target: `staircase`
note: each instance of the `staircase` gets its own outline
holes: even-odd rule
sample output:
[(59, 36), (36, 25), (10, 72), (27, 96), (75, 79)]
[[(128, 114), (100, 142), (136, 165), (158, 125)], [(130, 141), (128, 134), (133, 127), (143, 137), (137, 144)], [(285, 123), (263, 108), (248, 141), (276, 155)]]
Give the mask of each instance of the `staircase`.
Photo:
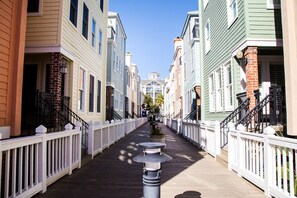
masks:
[(88, 124), (68, 107), (66, 102), (63, 100), (60, 111), (57, 111), (54, 107), (54, 97), (52, 94), (48, 93), (41, 92), (37, 92), (37, 102), (36, 106), (37, 110), (37, 117), (36, 124), (41, 125), (41, 124), (48, 128), (48, 132), (52, 132), (63, 131), (66, 124), (70, 123), (74, 128), (76, 123), (76, 122), (80, 122), (82, 124), (81, 128), (82, 134), (82, 154), (86, 152), (88, 147)]
[[(246, 131), (256, 133), (262, 133), (267, 126), (271, 126), (277, 129), (284, 136), (286, 136), (286, 132), (282, 130), (286, 124), (285, 113), (286, 109), (285, 100), (284, 88), (278, 87), (270, 87), (270, 93), (260, 101), (260, 94), (259, 90), (255, 90), (254, 93), (256, 100), (256, 105), (253, 109), (249, 110), (250, 100), (249, 98), (242, 100), (242, 98), (238, 98), (239, 106), (227, 117), (220, 123), (221, 150), (220, 154), (216, 156), (216, 160), (223, 164), (223, 165), (227, 166), (228, 162), (228, 147), (226, 146), (228, 143), (228, 129), (227, 124), (230, 122), (234, 122), (236, 129), (239, 124), (241, 124), (246, 127)], [(242, 93), (238, 95), (243, 95)]]

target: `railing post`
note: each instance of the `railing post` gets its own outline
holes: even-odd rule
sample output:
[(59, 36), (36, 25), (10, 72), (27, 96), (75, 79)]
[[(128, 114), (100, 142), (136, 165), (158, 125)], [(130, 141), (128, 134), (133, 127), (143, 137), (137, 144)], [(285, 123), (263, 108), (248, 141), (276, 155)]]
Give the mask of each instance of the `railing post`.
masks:
[(93, 160), (94, 154), (93, 156), (94, 148), (94, 122), (92, 120), (87, 124), (89, 124), (88, 133), (88, 154), (91, 155), (91, 156)]
[(82, 141), (81, 143), (82, 137), (82, 129), (81, 131), (82, 127), (82, 123), (78, 121), (77, 121), (75, 125), (75, 130), (79, 131), (79, 135), (78, 148), (78, 153), (79, 163), (78, 168), (82, 167), (81, 166), (81, 151)]
[(221, 146), (220, 142), (221, 138), (220, 127), (220, 122), (216, 121), (215, 124), (215, 155), (217, 155), (221, 153)]
[(38, 136), (39, 134), (42, 138), (42, 142), (38, 158), (39, 158), (40, 162), (39, 163), (39, 169), (38, 167), (40, 178), (42, 185), (42, 193), (45, 193), (47, 190), (47, 184), (46, 179), (47, 181), (46, 169), (48, 164), (47, 163), (46, 154), (47, 142), (46, 138), (47, 128), (42, 125), (38, 126), (35, 131)]
[(273, 161), (272, 157), (276, 157), (274, 156), (272, 156), (272, 151), (271, 147), (269, 143), (269, 137), (274, 136), (275, 132), (275, 130), (271, 127), (269, 126), (265, 128), (263, 133), (264, 141), (264, 188), (265, 196), (270, 197), (271, 197), (270, 192), (270, 187), (272, 180), (273, 176), (272, 175), (272, 166), (271, 166)]
[(240, 132), (245, 131), (246, 129), (244, 125), (240, 124), (239, 124), (236, 132), (237, 134), (237, 150), (236, 148), (237, 153), (236, 160), (238, 168), (238, 170), (237, 174), (240, 178), (242, 176), (241, 172), (243, 164), (245, 163), (244, 160), (245, 155), (244, 154), (242, 142)]
[[(232, 138), (231, 137), (231, 133), (229, 132), (234, 131), (235, 131), (235, 124), (231, 122), (229, 122), (228, 125), (228, 132), (229, 130), (228, 137), (228, 170), (231, 170), (231, 166), (232, 160), (235, 156), (234, 156), (234, 142)], [(239, 148), (235, 148), (237, 151), (238, 149)]]
[[(73, 138), (71, 134), (69, 137), (69, 144), (68, 148), (69, 150), (68, 154), (69, 154), (68, 158), (69, 162), (69, 173), (67, 174), (71, 175), (72, 173), (72, 172), (73, 156), (72, 158), (73, 154)], [(72, 130), (73, 127), (72, 126), (69, 122), (65, 127), (65, 130)]]

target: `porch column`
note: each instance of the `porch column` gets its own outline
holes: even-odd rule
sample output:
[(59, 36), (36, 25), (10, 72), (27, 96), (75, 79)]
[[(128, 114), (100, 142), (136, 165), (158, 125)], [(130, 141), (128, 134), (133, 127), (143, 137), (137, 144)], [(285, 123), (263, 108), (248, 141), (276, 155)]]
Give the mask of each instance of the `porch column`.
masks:
[(297, 70), (296, 64), (297, 60), (297, 52), (296, 54), (297, 48), (297, 16), (296, 12), (297, 6), (297, 0), (285, 0), (287, 1), (282, 1), (281, 5), (282, 15), (283, 35), (284, 57), (286, 89), (286, 103), (287, 109), (286, 107), (287, 115), (287, 133), (293, 136), (297, 136), (297, 126), (296, 122), (297, 112), (297, 90), (296, 88), (297, 80), (296, 76)]
[(60, 72), (60, 64), (62, 56), (60, 53), (52, 53), (51, 57), (50, 74), (50, 82), (49, 89), (50, 93), (54, 95), (54, 109), (56, 109), (58, 111), (62, 110), (61, 109), (61, 90), (62, 80), (62, 76)]
[(259, 89), (258, 69), (258, 52), (257, 47), (247, 47), (247, 48), (244, 55), (247, 59), (246, 72), (246, 93), (248, 98), (250, 98), (250, 104), (249, 108), (252, 109), (256, 104), (256, 99), (255, 99), (253, 91)]

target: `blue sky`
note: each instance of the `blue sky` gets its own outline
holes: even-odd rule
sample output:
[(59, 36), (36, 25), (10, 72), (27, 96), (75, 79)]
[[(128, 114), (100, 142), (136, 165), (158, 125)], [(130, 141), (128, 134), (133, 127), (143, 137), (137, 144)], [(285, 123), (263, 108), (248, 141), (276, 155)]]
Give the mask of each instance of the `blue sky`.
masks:
[(173, 54), (174, 52), (173, 39), (180, 35), (188, 12), (193, 11), (198, 9), (198, 0), (109, 0), (109, 11), (117, 12), (120, 16), (123, 25), (127, 36), (127, 51), (132, 52), (132, 62), (137, 64), (142, 81), (143, 80), (148, 78), (148, 73), (153, 72), (159, 72), (162, 78), (168, 77), (169, 71), (169, 67), (173, 60)]

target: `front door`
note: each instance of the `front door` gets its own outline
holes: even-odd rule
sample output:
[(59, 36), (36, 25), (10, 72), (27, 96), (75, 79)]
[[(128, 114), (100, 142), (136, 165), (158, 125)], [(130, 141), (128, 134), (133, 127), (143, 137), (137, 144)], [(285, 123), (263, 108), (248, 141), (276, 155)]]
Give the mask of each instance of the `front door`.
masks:
[(24, 64), (23, 83), (22, 104), (22, 117), (21, 121), (22, 135), (30, 135), (35, 134), (36, 122), (36, 110), (35, 106), (36, 94), (37, 71), (37, 64)]

